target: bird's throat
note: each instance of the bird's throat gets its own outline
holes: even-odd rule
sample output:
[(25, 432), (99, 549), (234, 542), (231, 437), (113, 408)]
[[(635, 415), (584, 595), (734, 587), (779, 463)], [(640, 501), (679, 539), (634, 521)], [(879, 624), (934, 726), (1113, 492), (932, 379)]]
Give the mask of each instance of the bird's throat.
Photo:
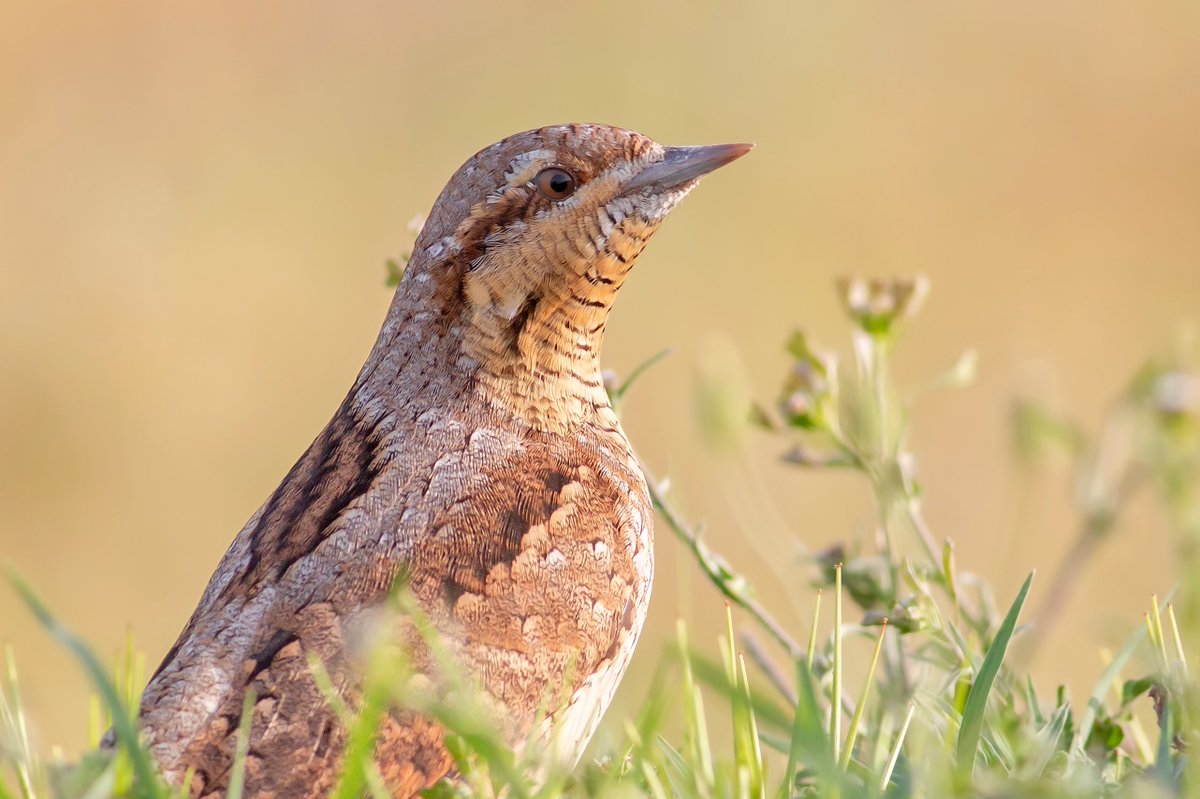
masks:
[(552, 238), (556, 245), (539, 252), (524, 248), (500, 249), (464, 276), (462, 296), (466, 299), (463, 352), (479, 365), (478, 379), (492, 403), (504, 406), (533, 427), (562, 433), (581, 424), (618, 429), (603, 383), (599, 359), (610, 308), (654, 227), (630, 218), (603, 230), (597, 220), (594, 228), (562, 229)]
[(562, 433), (582, 424), (615, 427), (616, 423), (601, 377), (599, 357), (610, 304), (616, 291), (581, 292), (564, 287), (559, 291), (548, 288), (532, 293), (499, 314), (493, 306), (475, 307), (463, 336), (463, 353), (479, 365), (475, 380), (489, 401), (537, 429)]

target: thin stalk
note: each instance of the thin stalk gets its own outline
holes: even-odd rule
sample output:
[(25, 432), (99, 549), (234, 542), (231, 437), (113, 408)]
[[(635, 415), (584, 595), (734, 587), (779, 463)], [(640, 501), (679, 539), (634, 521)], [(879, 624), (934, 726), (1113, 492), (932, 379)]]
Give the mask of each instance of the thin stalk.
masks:
[(870, 666), (866, 676), (862, 693), (851, 720), (846, 742), (840, 765), (844, 769), (848, 768), (851, 758), (858, 731), (870, 694), (875, 672), (877, 667), (887, 628), (888, 620), (884, 617)]
[(880, 783), (880, 791), (885, 792), (891, 780), (891, 776), (893, 772), (902, 748), (904, 741), (915, 711), (915, 704), (909, 704), (905, 719), (902, 725), (886, 767), (882, 775)]
[(842, 597), (842, 564), (835, 565), (835, 615), (833, 640), (834, 644), (831, 695), (830, 737), (835, 762), (840, 760), (841, 732), (841, 704), (838, 700), (842, 691), (842, 671), (843, 667), (842, 646), (842, 620), (843, 616)]
[(753, 796), (762, 797), (764, 792), (763, 767), (762, 754), (756, 719), (754, 714), (747, 671), (744, 657), (739, 655), (737, 664), (742, 700), (746, 708), (746, 721), (749, 747), (746, 753), (753, 786)]
[[(702, 695), (694, 677), (684, 622), (681, 618), (677, 623), (677, 639), (683, 671), (683, 693), (685, 704), (685, 722), (686, 742), (690, 749), (693, 762), (698, 764), (698, 777), (705, 789), (715, 784), (715, 777), (712, 754), (707, 732), (707, 726)], [(698, 790), (698, 795), (704, 794)]]
[(1179, 628), (1174, 611), (1173, 603), (1168, 603), (1167, 608), (1168, 619), (1172, 633), (1173, 643), (1177, 659), (1180, 663), (1186, 678), (1187, 675), (1187, 661), (1182, 642)]
[[(1061, 561), (1035, 617), (1037, 622), (1032, 629), (1025, 645), (1025, 655), (1027, 662), (1031, 662), (1061, 615), (1077, 584), (1116, 521), (1114, 513), (1091, 513), (1086, 516), (1073, 543)], [(1109, 507), (1116, 509), (1124, 507), (1130, 498), (1144, 482), (1144, 473), (1129, 468), (1114, 491)]]
[(812, 671), (813, 664), (816, 647), (817, 635), (822, 593), (819, 588), (816, 595), (816, 601), (814, 606), (812, 622), (808, 642), (808, 649), (806, 657), (806, 661), (810, 672)]
[(1156, 631), (1149, 613), (1143, 613), (1144, 622), (1150, 643), (1156, 654), (1156, 659), (1158, 656), (1159, 648), (1159, 644), (1156, 638)]
[(254, 690), (250, 689), (245, 694), (240, 724), (236, 735), (235, 750), (227, 792), (227, 799), (241, 799), (244, 788), (245, 769), (249, 748), (249, 738), (253, 712), (256, 699)]
[(749, 632), (742, 632), (740, 637), (747, 654), (756, 664), (776, 690), (793, 706), (796, 702), (796, 695), (794, 689), (782, 673), (777, 665), (770, 657), (757, 637)]
[(905, 503), (908, 519), (928, 558), (936, 564), (938, 560), (937, 552), (938, 548), (933, 535), (920, 511), (918, 501), (912, 497), (908, 497)]
[(755, 599), (731, 584), (738, 579), (723, 562), (717, 560), (700, 539), (696, 531), (687, 524), (668, 499), (660, 485), (647, 470), (643, 468), (653, 505), (675, 535), (692, 553), (701, 569), (717, 589), (732, 602), (750, 615), (787, 653), (790, 658), (797, 659), (803, 656), (803, 650), (790, 636), (779, 622)]
[[(30, 799), (36, 796), (35, 779), (32, 770), (34, 763), (31, 752), (24, 708), (21, 701), (20, 690), (14, 652), (10, 644), (5, 644), (6, 682), (0, 684), (0, 714), (12, 743), (17, 750), (12, 753), (12, 766), (17, 775), (23, 797)], [(10, 754), (3, 751), (4, 740), (0, 738), (0, 754)]]
[(1152, 610), (1151, 621), (1154, 632), (1153, 639), (1157, 646), (1162, 664), (1166, 670), (1169, 666), (1169, 657), (1167, 653), (1164, 630), (1157, 595), (1152, 595)]

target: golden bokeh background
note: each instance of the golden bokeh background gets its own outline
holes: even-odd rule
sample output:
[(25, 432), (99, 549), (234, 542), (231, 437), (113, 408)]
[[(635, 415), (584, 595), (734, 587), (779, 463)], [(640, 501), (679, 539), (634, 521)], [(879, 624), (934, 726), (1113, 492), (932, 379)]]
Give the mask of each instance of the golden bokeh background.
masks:
[[(1195, 4), (1080, 0), (991, 4), (843, 2), (447, 3), (164, 3), (9, 0), (0, 10), (0, 556), (15, 565), (63, 619), (107, 656), (132, 628), (152, 667), (179, 631), (228, 542), (324, 423), (365, 358), (388, 303), (383, 264), (409, 243), (406, 221), (426, 210), (452, 171), (476, 149), (517, 130), (563, 121), (603, 121), (635, 128), (669, 144), (755, 140), (755, 153), (704, 182), (665, 225), (618, 302), (604, 359), (625, 372), (660, 349), (675, 349), (631, 394), (626, 428), (647, 461), (672, 479), (680, 502), (798, 635), (807, 627), (809, 571), (781, 531), (745, 521), (725, 466), (705, 450), (692, 408), (696, 368), (716, 349), (736, 347), (753, 393), (771, 400), (787, 365), (781, 342), (797, 324), (831, 345), (846, 335), (831, 281), (840, 274), (929, 274), (934, 291), (897, 355), (899, 376), (913, 382), (947, 367), (966, 347), (980, 352), (980, 378), (967, 390), (932, 394), (918, 405), (913, 436), (934, 533), (956, 540), (960, 565), (992, 579), (1005, 604), (1029, 568), (1049, 577), (1075, 531), (1071, 475), (1060, 463), (1021, 481), (1011, 455), (1007, 412), (1015, 395), (1037, 395), (1096, 429), (1107, 403), (1145, 356), (1167, 347), (1177, 323), (1200, 316), (1200, 16)], [(1161, 514), (1143, 497), (1097, 556), (1034, 670), (1046, 691), (1063, 678), (1081, 695), (1100, 670), (1097, 647), (1137, 625), (1150, 592), (1166, 592), (1177, 579)], [(39, 741), (76, 754), (84, 744), (88, 687), (80, 671), (0, 585), (0, 638), (14, 643)], [(779, 441), (752, 437), (748, 458), (781, 517), (809, 549), (870, 532), (870, 495), (854, 476), (801, 473), (776, 464)], [(651, 621), (617, 714), (634, 709), (679, 613), (692, 620), (695, 639), (716, 639), (721, 604), (663, 528)]]

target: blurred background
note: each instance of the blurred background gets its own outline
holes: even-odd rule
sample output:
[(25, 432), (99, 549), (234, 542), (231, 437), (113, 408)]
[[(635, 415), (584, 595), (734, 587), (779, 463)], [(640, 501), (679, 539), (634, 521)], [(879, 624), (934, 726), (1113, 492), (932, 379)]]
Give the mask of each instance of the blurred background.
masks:
[[(626, 373), (658, 350), (674, 349), (629, 395), (625, 426), (648, 464), (672, 480), (678, 501), (799, 637), (807, 629), (810, 568), (798, 553), (870, 534), (874, 513), (866, 486), (855, 476), (815, 474), (779, 466), (780, 441), (749, 436), (747, 459), (783, 523), (771, 527), (742, 523), (726, 464), (706, 450), (693, 413), (696, 374), (715, 353), (737, 352), (748, 393), (773, 402), (788, 361), (781, 344), (795, 326), (828, 345), (841, 345), (848, 329), (831, 284), (838, 274), (928, 274), (933, 293), (897, 353), (899, 378), (914, 383), (947, 367), (968, 347), (979, 351), (980, 376), (970, 389), (930, 394), (916, 409), (913, 438), (932, 529), (956, 541), (960, 566), (989, 578), (1006, 604), (1030, 568), (1050, 576), (1076, 531), (1071, 472), (1060, 462), (1023, 476), (1016, 470), (1008, 421), (1014, 397), (1032, 396), (1096, 429), (1108, 403), (1146, 356), (1167, 348), (1179, 323), (1200, 317), (1200, 15), (1188, 2), (929, 3), (657, 2), (627, 4), (367, 2), (333, 7), (309, 0), (220, 4), (8, 0), (0, 11), (0, 560), (14, 564), (65, 622), (109, 656), (131, 628), (152, 669), (177, 635), (227, 544), (329, 417), (367, 354), (389, 300), (383, 263), (409, 245), (408, 219), (425, 212), (452, 171), (474, 151), (514, 131), (561, 121), (602, 121), (634, 128), (669, 144), (756, 141), (752, 155), (706, 180), (666, 223), (625, 289), (609, 330), (605, 364)], [(1145, 497), (1136, 502), (1089, 568), (1035, 668), (1047, 691), (1064, 678), (1081, 694), (1102, 668), (1096, 650), (1136, 627), (1151, 592), (1165, 593), (1177, 580), (1163, 518)], [(77, 667), (0, 585), (0, 638), (15, 646), (39, 740), (75, 755), (85, 743), (88, 685)], [(692, 622), (694, 641), (716, 640), (721, 602), (660, 524), (658, 576), (648, 629), (610, 724), (636, 707), (680, 613)]]

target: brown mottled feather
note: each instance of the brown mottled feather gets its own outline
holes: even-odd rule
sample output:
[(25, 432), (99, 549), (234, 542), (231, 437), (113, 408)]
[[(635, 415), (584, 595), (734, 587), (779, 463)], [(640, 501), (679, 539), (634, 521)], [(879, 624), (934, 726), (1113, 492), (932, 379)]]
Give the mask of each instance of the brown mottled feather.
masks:
[[(608, 308), (636, 257), (665, 214), (694, 183), (659, 194), (621, 195), (628, 178), (663, 157), (663, 148), (636, 133), (602, 126), (571, 125), (518, 134), (481, 152), (455, 173), (430, 214), (374, 349), (337, 414), (229, 547), (191, 619), (144, 692), (140, 718), (149, 746), (172, 782), (194, 768), (193, 796), (224, 796), (246, 691), (255, 691), (246, 776), (248, 795), (284, 799), (323, 796), (335, 785), (346, 733), (316, 687), (308, 659), (318, 657), (349, 706), (357, 705), (362, 626), (403, 571), (419, 604), (448, 639), (462, 666), (482, 681), (505, 737), (517, 748), (532, 735), (568, 741), (560, 756), (573, 761), (591, 734), (628, 662), (646, 611), (652, 575), (651, 512), (643, 477), (601, 385), (598, 358)], [(399, 709), (383, 720), (375, 758), (393, 795), (410, 796), (448, 774), (451, 764), (435, 722)], [(554, 205), (531, 187), (532, 174), (547, 163), (571, 169), (581, 184), (573, 204)], [(548, 718), (532, 728), (551, 688)]]

